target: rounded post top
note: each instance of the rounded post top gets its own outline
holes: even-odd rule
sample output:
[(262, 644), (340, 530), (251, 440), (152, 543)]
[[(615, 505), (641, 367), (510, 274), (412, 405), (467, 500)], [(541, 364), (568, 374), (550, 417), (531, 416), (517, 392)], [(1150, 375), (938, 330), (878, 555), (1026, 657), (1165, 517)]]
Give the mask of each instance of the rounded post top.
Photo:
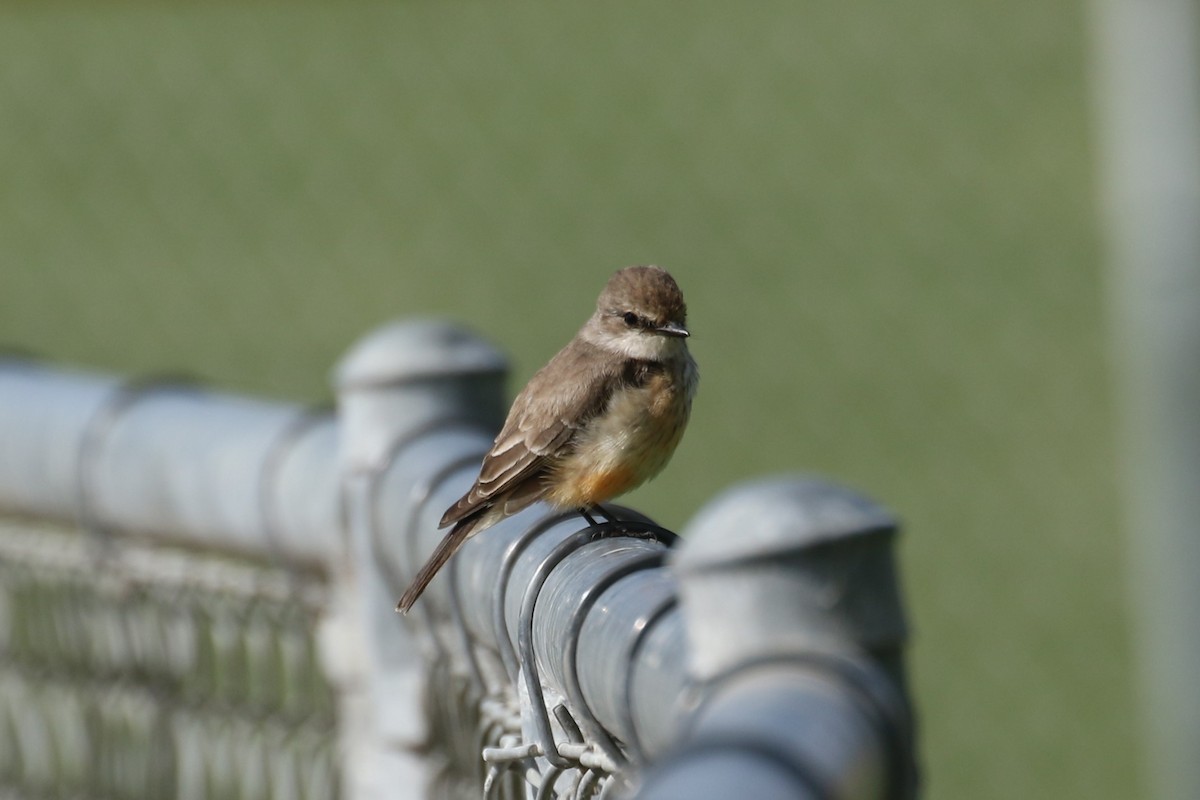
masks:
[(506, 357), (486, 339), (460, 324), (440, 318), (420, 318), (393, 322), (380, 327), (359, 340), (339, 362), (333, 373), (333, 384), (337, 391), (367, 389), (429, 379), (504, 374), (508, 366)]
[(780, 557), (822, 545), (878, 534), (895, 532), (899, 523), (893, 514), (870, 499), (846, 487), (815, 476), (803, 475), (783, 475), (739, 484), (727, 490), (702, 507), (683, 532), (685, 545), (678, 550), (673, 564), (684, 572)]

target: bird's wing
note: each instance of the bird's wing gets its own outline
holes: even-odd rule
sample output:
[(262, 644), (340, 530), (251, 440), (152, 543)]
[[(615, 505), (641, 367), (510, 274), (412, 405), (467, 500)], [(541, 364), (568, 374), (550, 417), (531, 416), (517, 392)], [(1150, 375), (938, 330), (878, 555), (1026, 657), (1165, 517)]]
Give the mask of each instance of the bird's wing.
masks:
[(617, 359), (589, 358), (588, 345), (572, 342), (533, 377), (514, 402), (504, 426), (484, 460), (477, 480), (470, 490), (444, 514), (439, 527), (444, 527), (503, 501), (506, 514), (514, 513), (540, 498), (545, 489), (533, 477), (568, 450), (572, 439), (588, 421), (605, 407), (622, 377), (621, 365)]

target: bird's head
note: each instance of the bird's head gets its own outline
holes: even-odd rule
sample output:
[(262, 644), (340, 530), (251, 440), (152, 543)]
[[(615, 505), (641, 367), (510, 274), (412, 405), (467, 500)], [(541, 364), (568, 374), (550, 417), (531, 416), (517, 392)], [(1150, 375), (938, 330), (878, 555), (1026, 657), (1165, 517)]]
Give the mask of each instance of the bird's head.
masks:
[(686, 350), (685, 340), (690, 335), (686, 325), (686, 307), (681, 290), (668, 271), (656, 266), (632, 266), (617, 271), (610, 279), (598, 299), (595, 313), (584, 328), (590, 342), (635, 359), (662, 360)]

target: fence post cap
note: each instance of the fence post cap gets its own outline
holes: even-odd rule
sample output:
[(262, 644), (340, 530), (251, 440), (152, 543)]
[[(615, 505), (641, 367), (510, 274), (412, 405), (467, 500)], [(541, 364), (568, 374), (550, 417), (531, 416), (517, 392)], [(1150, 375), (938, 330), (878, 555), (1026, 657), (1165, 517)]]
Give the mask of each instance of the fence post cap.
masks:
[(359, 340), (340, 361), (334, 371), (333, 382), (338, 391), (380, 387), (416, 380), (459, 377), (486, 374), (503, 374), (507, 368), (507, 360), (499, 350), (484, 338), (461, 324), (441, 318), (419, 318), (397, 321), (383, 325)]
[(673, 565), (683, 572), (771, 559), (796, 553), (823, 545), (871, 535), (895, 532), (899, 523), (893, 514), (867, 497), (849, 488), (817, 476), (792, 474), (756, 480), (733, 486), (702, 507), (683, 532), (685, 546), (678, 550)]

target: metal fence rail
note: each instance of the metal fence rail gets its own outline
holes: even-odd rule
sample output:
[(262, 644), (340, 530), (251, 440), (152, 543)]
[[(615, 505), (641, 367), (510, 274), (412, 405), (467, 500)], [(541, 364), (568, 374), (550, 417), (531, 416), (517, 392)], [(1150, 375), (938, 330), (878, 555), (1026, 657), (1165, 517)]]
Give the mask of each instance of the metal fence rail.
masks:
[[(408, 630), (391, 609), (404, 583), (436, 541), (436, 516), (467, 487), (502, 415), (504, 360), (492, 347), (451, 324), (424, 321), (386, 327), (361, 342), (336, 370), (337, 414), (247, 400), (165, 382), (128, 383), (20, 362), (0, 363), (0, 513), (70, 524), (85, 533), (54, 533), (25, 522), (0, 537), (5, 613), (0, 613), (0, 738), (34, 716), (61, 729), (44, 740), (68, 741), (96, 715), (27, 711), (50, 696), (53, 672), (69, 660), (73, 675), (104, 674), (103, 647), (125, 635), (131, 651), (161, 655), (133, 660), (127, 672), (161, 677), (144, 701), (162, 759), (124, 755), (127, 797), (331, 797), (336, 773), (345, 798), (610, 796), (673, 797), (905, 798), (916, 795), (913, 724), (901, 658), (906, 631), (890, 548), (896, 525), (887, 512), (842, 487), (807, 478), (780, 478), (735, 488), (698, 513), (679, 545), (675, 536), (628, 509), (614, 509), (621, 521), (590, 530), (577, 518), (535, 508), (501, 523), (464, 547), (414, 610)], [(104, 771), (116, 725), (101, 736), (76, 736), (74, 778), (38, 767), (37, 736), (0, 758), (0, 789), (16, 796), (111, 796), (90, 782)], [(230, 755), (244, 779), (203, 785), (200, 755), (240, 746), (232, 728), (197, 728), (197, 745), (177, 734), (193, 716), (216, 719), (225, 713), (273, 720)], [(122, 575), (101, 613), (64, 629), (50, 609), (111, 580)], [(210, 597), (221, 597), (252, 633), (214, 632), (189, 618), (187, 597), (201, 598), (195, 617), (218, 629)], [(283, 757), (308, 722), (337, 736), (298, 761)], [(39, 550), (68, 557), (52, 578), (25, 578)], [(81, 648), (72, 662), (52, 648), (30, 660), (24, 642), (44, 639)], [(195, 642), (222, 642), (227, 659), (199, 654)], [(291, 651), (272, 643), (279, 630), (291, 630)]]

